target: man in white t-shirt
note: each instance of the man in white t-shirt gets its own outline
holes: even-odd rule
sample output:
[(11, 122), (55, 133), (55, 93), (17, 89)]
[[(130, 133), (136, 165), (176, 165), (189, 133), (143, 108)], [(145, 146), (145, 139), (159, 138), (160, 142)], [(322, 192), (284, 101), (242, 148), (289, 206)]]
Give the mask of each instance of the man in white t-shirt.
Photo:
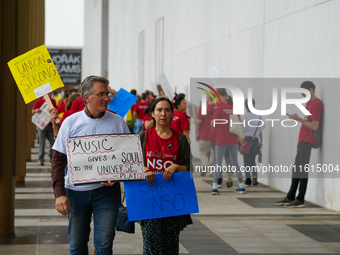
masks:
[(108, 86), (109, 82), (105, 77), (89, 76), (83, 82), (81, 88), (82, 98), (86, 106), (84, 110), (76, 113), (66, 118), (61, 127), (53, 147), (53, 155), (51, 167), (51, 174), (54, 192), (56, 200), (56, 210), (64, 216), (68, 215), (69, 223), (68, 232), (70, 248), (70, 254), (88, 254), (88, 248), (87, 244), (89, 239), (91, 218), (93, 213), (94, 229), (94, 245), (97, 254), (112, 254), (112, 249), (118, 210), (120, 203), (120, 185), (112, 182), (97, 184), (88, 184), (77, 186), (70, 184), (67, 172), (65, 177), (65, 169), (67, 162), (65, 139), (73, 137), (92, 135), (130, 133), (125, 121), (119, 116), (107, 110), (109, 100), (108, 95)]

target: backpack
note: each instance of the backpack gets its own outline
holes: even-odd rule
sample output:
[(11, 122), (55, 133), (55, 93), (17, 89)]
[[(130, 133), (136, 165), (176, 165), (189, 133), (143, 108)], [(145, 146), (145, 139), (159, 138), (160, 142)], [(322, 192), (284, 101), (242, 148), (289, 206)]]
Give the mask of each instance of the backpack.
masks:
[(318, 129), (315, 131), (313, 131), (315, 139), (316, 139), (316, 144), (315, 142), (312, 146), (312, 148), (317, 149), (315, 148), (320, 148), (322, 144), (322, 126), (323, 125), (319, 124)]

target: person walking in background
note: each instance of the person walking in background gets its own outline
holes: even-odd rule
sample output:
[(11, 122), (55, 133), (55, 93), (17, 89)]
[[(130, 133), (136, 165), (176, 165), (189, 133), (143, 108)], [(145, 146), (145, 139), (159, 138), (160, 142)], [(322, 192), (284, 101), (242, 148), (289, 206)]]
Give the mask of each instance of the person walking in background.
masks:
[(63, 100), (60, 101), (58, 106), (57, 109), (59, 117), (60, 118), (62, 118), (65, 111), (65, 107), (68, 101), (69, 96), (69, 92), (67, 91), (64, 92)]
[[(262, 146), (262, 130), (265, 129), (265, 125), (260, 116), (256, 115), (249, 110), (248, 105), (248, 99), (245, 100), (245, 105), (247, 112), (243, 115), (241, 117), (242, 122), (244, 122), (243, 130), (246, 142), (253, 140), (251, 147), (248, 154), (243, 156), (244, 162), (244, 166), (246, 170), (245, 175), (246, 173), (246, 180), (244, 186), (250, 186), (253, 182), (253, 185), (258, 185), (255, 158), (259, 151)], [(255, 101), (253, 98), (252, 101), (253, 107), (255, 107)], [(251, 180), (250, 173), (252, 173), (252, 178)]]
[[(52, 124), (50, 121), (49, 123), (42, 131), (41, 129), (37, 127), (38, 136), (39, 144), (39, 151), (38, 153), (39, 157), (38, 162), (40, 165), (44, 165), (45, 147), (45, 141), (47, 138), (50, 144), (50, 149), (48, 153), (48, 154), (51, 160), (52, 158), (52, 147), (54, 143), (54, 137), (53, 133)], [(32, 109), (32, 115), (42, 112), (40, 108), (40, 107), (46, 102), (44, 98), (42, 97), (35, 102)], [(57, 108), (57, 107), (56, 103), (54, 99), (50, 99), (54, 107)], [(48, 96), (51, 97), (52, 93), (49, 93)]]
[[(214, 126), (211, 125), (211, 121), (213, 118), (214, 113), (217, 109), (219, 105), (210, 105), (211, 108), (207, 109), (207, 116), (210, 121), (209, 139), (211, 142), (211, 148), (213, 149), (214, 155), (214, 162), (216, 162), (216, 154), (215, 150), (216, 146), (215, 147), (216, 142), (216, 138), (217, 134)], [(228, 188), (232, 187), (233, 185), (233, 181), (232, 177), (228, 172), (228, 176), (226, 184)], [(217, 186), (218, 188), (222, 188), (223, 179), (221, 174), (219, 178), (218, 177)], [(226, 165), (231, 165), (229, 157), (229, 155), (225, 155)], [(217, 103), (219, 104), (219, 100)]]
[[(198, 112), (198, 114), (197, 119), (194, 121), (196, 125), (196, 128), (198, 131), (199, 148), (200, 152), (202, 166), (204, 171), (201, 171), (201, 176), (205, 176), (205, 174), (207, 171), (208, 166), (214, 166), (215, 160), (215, 154), (213, 148), (212, 150), (211, 140), (209, 139), (211, 124), (211, 119), (212, 115), (202, 115), (201, 112), (201, 105)], [(208, 94), (207, 96), (207, 113), (213, 111), (215, 105), (212, 99)]]
[(156, 99), (150, 99), (148, 102), (148, 106), (144, 111), (145, 114), (143, 118), (142, 123), (143, 131), (145, 131), (154, 127), (154, 122), (151, 115), (151, 109), (155, 100)]
[[(70, 116), (71, 113), (70, 112), (71, 107), (74, 101), (78, 99), (79, 98), (81, 98), (81, 94), (78, 92), (77, 93), (73, 93), (69, 98), (68, 102), (65, 107), (65, 111), (63, 116), (60, 122), (60, 126), (62, 124), (65, 119), (69, 116)], [(57, 131), (56, 134), (58, 133)]]
[[(242, 194), (246, 192), (244, 186), (242, 174), (237, 160), (238, 148), (238, 137), (229, 131), (229, 125), (221, 125), (216, 125), (214, 130), (216, 133), (215, 154), (216, 162), (215, 161), (216, 168), (213, 174), (213, 184), (212, 195), (216, 195), (219, 194), (217, 185), (218, 178), (222, 176), (221, 171), (217, 171), (218, 167), (222, 167), (222, 162), (224, 155), (226, 159), (230, 157), (231, 167), (235, 167), (237, 174), (239, 185), (235, 192)], [(233, 111), (233, 105), (228, 103), (228, 96), (225, 88), (221, 89), (217, 89), (217, 93), (218, 93), (222, 101), (222, 105), (218, 106), (213, 115), (213, 119), (224, 119), (229, 120), (229, 116)], [(232, 172), (229, 172), (229, 176), (228, 179), (231, 178)]]
[(186, 101), (184, 97), (185, 96), (177, 96), (174, 105), (176, 109), (173, 114), (173, 118), (170, 124), (171, 129), (172, 129), (187, 136), (187, 138), (190, 143), (189, 130), (189, 125), (188, 121), (187, 116), (184, 112), (187, 108)]
[[(134, 125), (136, 121), (136, 116), (133, 115), (133, 111), (137, 103), (139, 103), (138, 98), (135, 103), (133, 105), (128, 112), (126, 116), (126, 121), (129, 129), (132, 134), (134, 130)], [(137, 91), (134, 89), (133, 89), (129, 92), (132, 94), (136, 96), (137, 96)]]
[[(190, 146), (187, 140), (186, 136), (174, 130), (169, 126), (174, 113), (170, 100), (164, 97), (160, 97), (155, 100), (151, 108), (151, 113), (154, 123), (155, 128), (149, 129), (145, 132), (140, 132), (140, 137), (142, 144), (144, 163), (144, 167), (146, 179), (149, 185), (153, 184), (155, 180), (155, 174), (163, 174), (165, 181), (169, 180), (174, 172), (181, 172), (190, 171)], [(167, 254), (175, 255), (179, 253), (179, 232), (187, 225), (192, 223), (190, 215), (185, 215), (181, 216), (161, 218), (145, 220), (141, 221), (141, 227), (143, 238), (143, 255), (160, 254)]]
[(142, 121), (145, 114), (144, 111), (147, 107), (148, 106), (148, 102), (146, 102), (146, 93), (142, 93), (141, 98), (141, 102), (135, 105), (135, 106), (133, 109), (133, 114), (136, 118), (136, 121), (134, 125), (134, 133), (137, 134), (142, 131)]
[[(323, 110), (323, 104), (321, 100), (315, 96), (315, 86), (313, 82), (309, 81), (304, 81), (300, 87), (306, 89), (310, 92), (311, 96), (310, 100), (306, 103), (306, 108), (312, 115), (306, 115), (304, 119), (300, 117), (296, 114), (289, 115), (289, 118), (301, 122), (302, 126), (301, 126), (299, 135), (296, 158), (295, 159), (295, 165), (296, 171), (293, 171), (292, 182), (288, 193), (286, 197), (282, 200), (275, 202), (275, 205), (283, 205), (287, 208), (300, 208), (305, 206), (304, 201), (306, 191), (307, 187), (308, 177), (308, 172), (305, 172), (305, 165), (309, 164), (311, 152), (313, 145), (316, 141), (313, 131), (318, 130), (322, 116)], [(298, 186), (299, 188), (299, 193), (297, 197), (295, 197)], [(306, 98), (306, 94), (302, 93), (302, 96)], [(301, 168), (304, 172), (300, 173)]]

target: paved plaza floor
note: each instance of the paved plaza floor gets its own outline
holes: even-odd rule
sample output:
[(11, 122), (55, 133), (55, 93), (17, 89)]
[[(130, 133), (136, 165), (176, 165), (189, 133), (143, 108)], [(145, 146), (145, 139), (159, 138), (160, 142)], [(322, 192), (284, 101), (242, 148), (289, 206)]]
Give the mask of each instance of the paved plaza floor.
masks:
[[(289, 209), (274, 205), (274, 201), (284, 198), (286, 194), (264, 185), (247, 187), (247, 194), (235, 194), (236, 184), (231, 188), (227, 188), (224, 182), (219, 195), (211, 196), (212, 182), (212, 177), (209, 175), (201, 177), (199, 173), (193, 173), (199, 203), (200, 213), (192, 215), (194, 224), (185, 229), (180, 235), (180, 254), (206, 255), (245, 254), (243, 255), (258, 254), (340, 254), (340, 213), (329, 210), (307, 202), (305, 208)], [(37, 148), (32, 148), (32, 162), (27, 162), (27, 173), (25, 186), (16, 188), (15, 201), (15, 237), (7, 238), (0, 238), (0, 254), (69, 254), (69, 248), (67, 234), (68, 219), (57, 212), (54, 205), (54, 198), (50, 174), (50, 163), (46, 155), (45, 166), (38, 165)], [(117, 233), (114, 243), (114, 254), (142, 254), (142, 240), (140, 227), (136, 222), (136, 234)], [(89, 246), (90, 254), (93, 254), (93, 236), (91, 231)]]

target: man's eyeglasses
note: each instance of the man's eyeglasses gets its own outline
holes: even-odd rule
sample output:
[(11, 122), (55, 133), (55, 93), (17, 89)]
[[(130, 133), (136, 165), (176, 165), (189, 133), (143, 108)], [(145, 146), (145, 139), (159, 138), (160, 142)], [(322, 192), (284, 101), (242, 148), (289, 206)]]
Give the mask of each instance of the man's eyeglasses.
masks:
[(108, 92), (104, 93), (105, 92), (100, 92), (95, 94), (92, 93), (91, 95), (95, 95), (101, 98), (104, 98), (102, 97), (107, 96), (109, 100), (110, 99), (112, 98), (112, 94)]

